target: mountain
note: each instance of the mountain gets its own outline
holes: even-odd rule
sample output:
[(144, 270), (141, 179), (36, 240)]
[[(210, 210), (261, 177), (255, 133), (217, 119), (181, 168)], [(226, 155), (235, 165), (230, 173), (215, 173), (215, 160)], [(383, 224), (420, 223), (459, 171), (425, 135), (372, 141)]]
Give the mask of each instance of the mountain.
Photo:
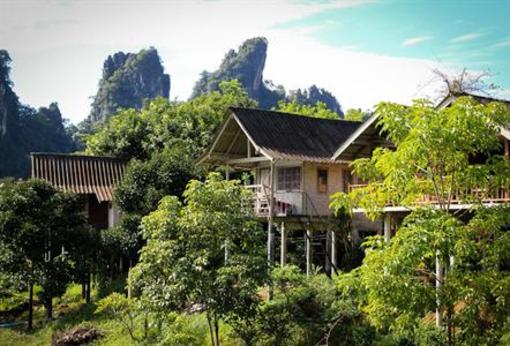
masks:
[(170, 75), (164, 73), (164, 69), (157, 51), (155, 48), (149, 48), (136, 53), (130, 53), (118, 52), (112, 55), (108, 56), (103, 65), (103, 71), (98, 90), (93, 102), (89, 119), (92, 123), (105, 121), (108, 117), (116, 112), (120, 108), (133, 108), (140, 109), (147, 98), (149, 100), (158, 97), (162, 97), (169, 98), (170, 86)]
[(265, 108), (270, 108), (276, 105), (279, 100), (284, 99), (286, 93), (280, 88), (276, 88), (272, 87), (271, 83), (263, 81), (263, 72), (266, 60), (268, 43), (267, 39), (261, 37), (257, 37), (246, 40), (237, 50), (231, 50), (226, 54), (218, 70), (212, 72), (203, 71), (193, 90), (192, 97), (193, 98), (201, 94), (217, 90), (220, 82), (226, 80), (237, 79), (244, 87), (247, 91), (250, 97), (258, 102), (260, 107)]
[(322, 102), (331, 110), (338, 113), (342, 118), (344, 114), (340, 105), (336, 98), (328, 91), (322, 88), (319, 88), (315, 85), (313, 85), (307, 89), (302, 90), (300, 89), (290, 91), (287, 97), (288, 100), (296, 100), (298, 103), (306, 105), (314, 105), (318, 102)]
[(260, 107), (268, 109), (276, 106), (280, 100), (287, 101), (297, 100), (300, 104), (314, 105), (319, 101), (324, 102), (328, 108), (342, 116), (343, 116), (342, 110), (340, 105), (336, 98), (328, 91), (313, 85), (307, 89), (291, 91), (287, 96), (283, 86), (275, 86), (272, 81), (264, 80), (263, 75), (267, 54), (268, 42), (266, 38), (260, 37), (256, 37), (247, 40), (239, 47), (237, 51), (233, 50), (228, 51), (218, 69), (213, 72), (203, 71), (200, 76), (193, 89), (192, 98), (204, 93), (208, 93), (214, 90), (218, 90), (219, 82), (226, 80), (237, 79), (247, 91), (250, 97), (257, 101)]
[(75, 145), (60, 111), (56, 103), (52, 103), (47, 107), (42, 107), (37, 110), (31, 107), (21, 104), (12, 88), (13, 84), (9, 76), (11, 59), (7, 51), (0, 49), (0, 177), (10, 176), (15, 177), (25, 177), (29, 175), (29, 152), (43, 151), (62, 152), (69, 152), (74, 151)]

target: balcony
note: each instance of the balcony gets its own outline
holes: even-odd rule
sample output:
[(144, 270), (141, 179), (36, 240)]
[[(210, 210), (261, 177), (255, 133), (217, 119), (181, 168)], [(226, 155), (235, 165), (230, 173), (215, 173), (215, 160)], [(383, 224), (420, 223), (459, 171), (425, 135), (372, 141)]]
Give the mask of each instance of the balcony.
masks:
[[(274, 216), (278, 217), (297, 216), (303, 216), (307, 215), (312, 216), (319, 216), (319, 213), (311, 198), (306, 192), (301, 190), (285, 191), (276, 190), (273, 195), (274, 207)], [(253, 192), (253, 206), (256, 216), (263, 217), (268, 217), (269, 215), (270, 186), (259, 184), (261, 185), (247, 185), (244, 187)]]
[[(470, 204), (477, 202), (487, 204), (510, 203), (510, 188), (500, 187), (498, 188), (488, 189), (474, 188), (462, 190), (458, 190), (453, 193), (450, 198), (450, 204), (455, 206)], [(431, 194), (423, 194), (419, 200), (415, 202), (416, 205), (433, 204), (438, 204), (439, 202), (436, 196)], [(366, 187), (368, 184), (349, 184), (348, 189), (349, 194), (357, 189)], [(387, 206), (397, 206), (395, 202), (390, 202)]]

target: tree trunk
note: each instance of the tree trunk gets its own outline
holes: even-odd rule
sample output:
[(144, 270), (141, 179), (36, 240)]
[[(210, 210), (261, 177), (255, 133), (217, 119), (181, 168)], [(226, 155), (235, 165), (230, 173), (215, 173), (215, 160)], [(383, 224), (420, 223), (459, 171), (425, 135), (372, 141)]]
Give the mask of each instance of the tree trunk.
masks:
[(52, 302), (52, 297), (49, 297), (49, 298), (45, 305), (46, 305), (46, 316), (47, 320), (52, 320), (52, 313), (53, 309)]
[(85, 296), (86, 303), (90, 303), (91, 299), (91, 280), (90, 273), (88, 273), (86, 277), (86, 298)]
[(85, 278), (83, 278), (82, 281), (81, 285), (82, 287), (81, 295), (83, 300), (87, 299), (86, 298), (86, 285)]
[(211, 341), (211, 345), (214, 346), (215, 346), (215, 340), (213, 332), (213, 329), (210, 316), (209, 313), (206, 313), (207, 320), (209, 328), (210, 335)]
[(215, 336), (216, 342), (216, 346), (220, 346), (219, 337), (219, 322), (217, 318), (215, 316), (214, 320)]
[(32, 330), (33, 326), (33, 283), (30, 283), (29, 286), (29, 306), (28, 323), (28, 327), (27, 325), (28, 330)]

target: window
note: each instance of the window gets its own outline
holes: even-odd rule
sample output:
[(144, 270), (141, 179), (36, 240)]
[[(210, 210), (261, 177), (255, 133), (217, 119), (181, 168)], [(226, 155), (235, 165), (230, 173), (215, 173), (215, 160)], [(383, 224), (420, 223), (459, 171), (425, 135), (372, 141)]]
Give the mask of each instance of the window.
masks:
[(325, 193), (327, 192), (328, 180), (328, 170), (326, 169), (318, 169), (317, 173), (318, 183), (318, 192), (321, 193)]
[(299, 190), (301, 183), (301, 171), (300, 167), (291, 167), (287, 168), (278, 168), (278, 177), (277, 190)]

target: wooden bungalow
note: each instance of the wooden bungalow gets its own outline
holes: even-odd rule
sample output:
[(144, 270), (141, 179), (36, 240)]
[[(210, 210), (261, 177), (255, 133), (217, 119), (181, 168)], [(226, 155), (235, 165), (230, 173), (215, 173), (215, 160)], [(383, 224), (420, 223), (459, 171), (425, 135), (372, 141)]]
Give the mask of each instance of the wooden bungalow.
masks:
[[(312, 264), (320, 264), (328, 271), (337, 265), (337, 234), (339, 230), (329, 206), (330, 196), (339, 191), (348, 191), (350, 184), (358, 183), (357, 178), (351, 175), (349, 165), (353, 158), (371, 155), (372, 150), (378, 145), (390, 144), (375, 131), (358, 133), (365, 126), (359, 122), (311, 118), (297, 115), (256, 109), (232, 108), (230, 116), (226, 120), (209, 149), (198, 162), (226, 167), (227, 177), (236, 172), (251, 172), (253, 183), (245, 187), (254, 191), (254, 204), (255, 214), (268, 223), (268, 260), (274, 262), (274, 227), (280, 231), (280, 261), (283, 266), (287, 261), (287, 244), (289, 231), (301, 231), (305, 242), (306, 264), (306, 271), (310, 272)], [(361, 215), (355, 220), (355, 228), (375, 232), (382, 230), (380, 223), (371, 223)], [(355, 134), (357, 141), (349, 147), (349, 155), (345, 154), (336, 159), (332, 158), (338, 149)]]
[[(268, 223), (268, 261), (274, 262), (275, 245), (274, 228), (279, 229), (280, 262), (283, 266), (287, 261), (288, 231), (301, 230), (305, 241), (306, 272), (310, 272), (312, 264), (320, 264), (328, 272), (337, 265), (339, 244), (337, 240), (339, 231), (329, 206), (330, 196), (338, 191), (348, 192), (364, 186), (363, 182), (351, 173), (349, 165), (353, 160), (364, 157), (370, 157), (374, 149), (381, 146), (392, 147), (393, 145), (380, 135), (380, 130), (377, 126), (378, 115), (373, 116), (363, 123), (340, 120), (319, 119), (284, 113), (254, 109), (232, 108), (230, 116), (226, 120), (206, 153), (200, 158), (198, 162), (225, 167), (227, 178), (235, 172), (251, 172), (253, 183), (245, 187), (254, 191), (254, 210), (256, 215)], [(388, 240), (395, 229), (395, 225), (408, 211), (406, 207), (390, 205), (384, 209), (384, 218), (373, 223), (365, 217), (362, 210), (357, 210), (352, 221), (352, 237), (357, 238), (360, 234), (378, 232)], [(510, 203), (510, 192), (501, 190), (489, 198), (486, 203)], [(502, 128), (500, 138), (506, 157), (510, 154), (510, 131)], [(449, 107), (455, 98), (449, 98), (440, 103), (439, 107)], [(458, 201), (456, 208), (469, 208)], [(431, 199), (426, 203), (435, 203)]]
[(90, 224), (99, 229), (112, 228), (119, 222), (120, 211), (113, 202), (114, 191), (122, 179), (126, 169), (125, 161), (110, 157), (105, 157), (47, 153), (31, 153), (31, 177), (35, 179), (41, 179), (46, 181), (56, 188), (61, 190), (75, 193), (82, 196), (84, 208), (88, 216)]

